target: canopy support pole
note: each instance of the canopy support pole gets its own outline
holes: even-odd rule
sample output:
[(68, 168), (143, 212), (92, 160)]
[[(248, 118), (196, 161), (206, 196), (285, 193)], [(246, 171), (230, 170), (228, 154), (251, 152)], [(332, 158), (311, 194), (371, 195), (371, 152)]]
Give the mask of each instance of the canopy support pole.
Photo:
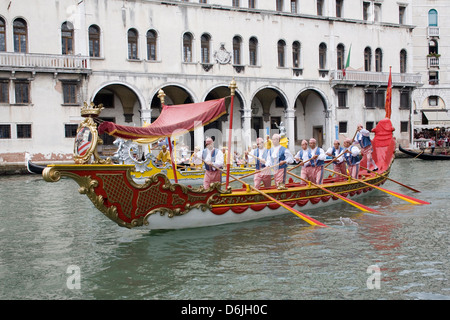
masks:
[(226, 188), (228, 188), (229, 184), (230, 171), (231, 161), (231, 144), (233, 121), (233, 107), (234, 101), (235, 91), (237, 87), (235, 80), (233, 79), (231, 82), (229, 87), (231, 92), (231, 98), (230, 109), (229, 122), (228, 143), (228, 149), (226, 163), (227, 167), (226, 176)]
[[(170, 154), (172, 168), (174, 177), (175, 183), (178, 183), (177, 174), (177, 172), (174, 161), (172, 146), (172, 142), (170, 138), (171, 137), (167, 137), (169, 146), (169, 150)], [(160, 99), (161, 103), (161, 107), (163, 108), (165, 107), (164, 102), (165, 94), (163, 90), (161, 88), (158, 93), (158, 98)]]

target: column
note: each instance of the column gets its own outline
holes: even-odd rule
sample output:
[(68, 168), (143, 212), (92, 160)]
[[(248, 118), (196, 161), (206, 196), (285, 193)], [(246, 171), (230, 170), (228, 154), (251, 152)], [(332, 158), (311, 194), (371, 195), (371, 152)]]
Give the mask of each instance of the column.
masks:
[(291, 109), (286, 109), (285, 111), (286, 127), (286, 131), (287, 137), (289, 141), (288, 147), (291, 152), (295, 152), (295, 110)]
[(251, 130), (252, 130), (251, 126), (251, 122), (252, 110), (250, 109), (243, 109), (242, 112), (242, 120), (243, 118), (242, 125), (242, 138), (241, 138), (243, 142), (244, 150), (247, 150), (248, 146), (252, 146), (251, 135)]

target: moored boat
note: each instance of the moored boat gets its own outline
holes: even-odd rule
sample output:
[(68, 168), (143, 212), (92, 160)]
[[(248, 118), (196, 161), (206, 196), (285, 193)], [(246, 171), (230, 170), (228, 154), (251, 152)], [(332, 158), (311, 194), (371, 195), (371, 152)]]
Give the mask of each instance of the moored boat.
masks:
[[(131, 174), (136, 168), (131, 164), (112, 164), (110, 159), (101, 159), (96, 152), (98, 137), (97, 125), (93, 119), (100, 114), (101, 106), (85, 105), (82, 109), (82, 115), (86, 118), (78, 128), (74, 151), (75, 165), (48, 165), (43, 174), (45, 181), (56, 182), (62, 177), (70, 177), (80, 185), (79, 192), (86, 195), (99, 211), (119, 225), (128, 228), (147, 226), (152, 229), (175, 229), (210, 226), (259, 219), (288, 213), (286, 208), (309, 209), (330, 205), (343, 198), (354, 198), (366, 195), (375, 190), (387, 180), (394, 160), (395, 142), (392, 133), (394, 129), (389, 118), (382, 119), (372, 131), (376, 133), (373, 142), (373, 157), (379, 168), (377, 172), (361, 170), (358, 179), (349, 179), (338, 176), (326, 178), (321, 186), (308, 183), (290, 181), (282, 191), (274, 187), (262, 188), (259, 192), (248, 185), (233, 190), (228, 184), (224, 186), (218, 181), (206, 189), (202, 186), (192, 187), (179, 183), (172, 183), (166, 174), (158, 173), (152, 175), (141, 185), (134, 181)], [(158, 132), (159, 137), (172, 134), (170, 128), (161, 128), (156, 121), (155, 127), (138, 128), (121, 126), (111, 123), (102, 123), (99, 129), (115, 136), (132, 139), (153, 136), (152, 130)], [(192, 104), (178, 106), (179, 110), (187, 109), (208, 110), (198, 115), (204, 124), (213, 121), (225, 112), (224, 102), (220, 99), (214, 102)], [(171, 126), (180, 127), (180, 123), (168, 122)], [(361, 162), (362, 167), (367, 164), (364, 157)], [(234, 179), (234, 175), (227, 173), (228, 178)], [(168, 108), (163, 108), (161, 118)], [(193, 130), (188, 124), (185, 129)], [(95, 163), (89, 163), (93, 157)]]
[(402, 148), (400, 144), (399, 147), (399, 151), (400, 151), (412, 157), (417, 158), (424, 160), (450, 160), (450, 154), (425, 153), (424, 151), (418, 152)]

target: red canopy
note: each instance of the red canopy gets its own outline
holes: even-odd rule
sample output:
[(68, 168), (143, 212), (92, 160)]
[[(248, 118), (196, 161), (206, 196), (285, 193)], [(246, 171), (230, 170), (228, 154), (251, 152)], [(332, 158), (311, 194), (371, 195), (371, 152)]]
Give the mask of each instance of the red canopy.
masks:
[(192, 103), (190, 104), (163, 106), (160, 116), (152, 123), (145, 127), (135, 127), (120, 125), (106, 121), (101, 124), (98, 129), (99, 134), (106, 133), (114, 136), (132, 140), (141, 139), (147, 139), (169, 137), (178, 132), (182, 135), (186, 130), (190, 131), (214, 121), (226, 113), (225, 102), (225, 98), (215, 100), (211, 100), (199, 103)]

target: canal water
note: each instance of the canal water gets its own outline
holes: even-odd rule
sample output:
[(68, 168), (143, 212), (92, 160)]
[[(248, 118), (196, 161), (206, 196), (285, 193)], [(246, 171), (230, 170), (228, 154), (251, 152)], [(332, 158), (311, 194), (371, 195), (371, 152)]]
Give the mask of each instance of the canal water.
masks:
[(0, 177), (0, 299), (89, 299), (224, 300), (358, 300), (408, 300), (421, 299), (425, 300), (450, 299), (449, 264), (450, 212), (449, 208), (450, 162), (427, 162), (417, 159), (396, 159), (390, 177), (417, 189), (422, 193), (415, 193), (389, 181), (382, 187), (431, 202), (431, 205), (412, 205), (380, 191), (376, 191), (357, 201), (383, 212), (384, 216), (364, 213), (345, 203), (303, 212), (332, 227), (328, 228), (312, 228), (291, 213), (275, 218), (232, 225), (184, 230), (154, 231), (139, 229), (127, 230), (116, 225), (95, 209), (87, 197), (78, 193), (78, 185), (70, 179), (64, 179), (56, 183), (46, 183), (37, 175)]

